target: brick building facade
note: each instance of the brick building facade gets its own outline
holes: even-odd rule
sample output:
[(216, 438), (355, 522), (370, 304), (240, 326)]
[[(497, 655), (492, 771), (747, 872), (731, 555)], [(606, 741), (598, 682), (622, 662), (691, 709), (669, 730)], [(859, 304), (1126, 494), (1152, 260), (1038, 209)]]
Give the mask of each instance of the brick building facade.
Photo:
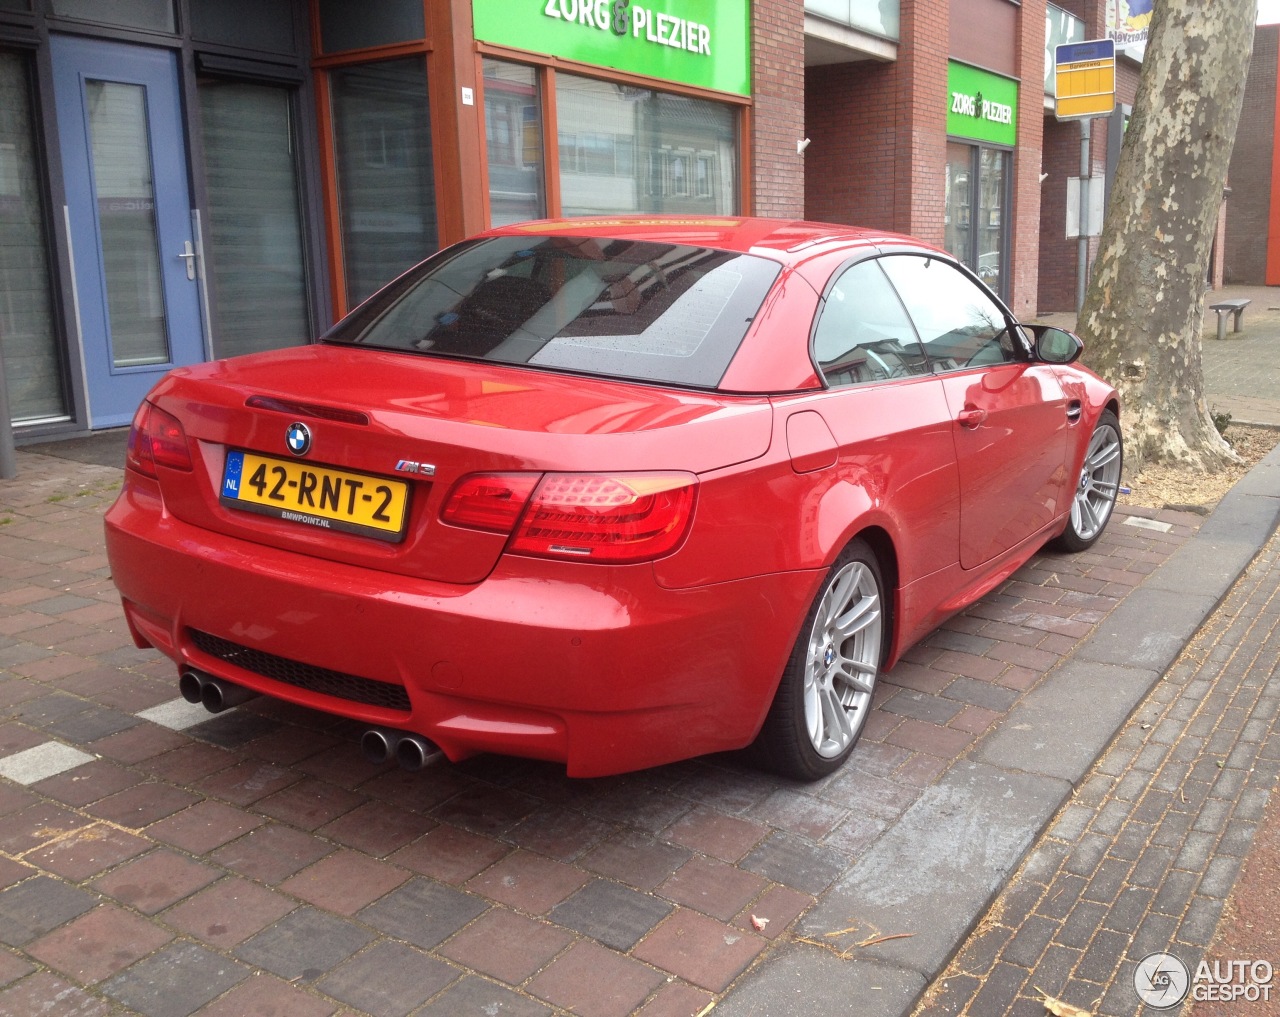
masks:
[(1226, 204), (1225, 277), (1228, 283), (1256, 285), (1280, 285), (1280, 150), (1280, 106), (1277, 67), (1280, 56), (1280, 25), (1257, 27), (1238, 129), (1229, 169), (1230, 196)]

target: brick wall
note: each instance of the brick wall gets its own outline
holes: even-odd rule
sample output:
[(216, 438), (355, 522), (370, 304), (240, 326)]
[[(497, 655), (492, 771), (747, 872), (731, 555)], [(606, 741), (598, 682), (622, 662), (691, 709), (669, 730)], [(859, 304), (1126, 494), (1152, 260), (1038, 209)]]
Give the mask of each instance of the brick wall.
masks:
[(941, 244), (943, 239), (948, 25), (948, 5), (934, 0), (902, 0), (898, 59), (892, 63), (862, 61), (807, 69), (805, 91), (806, 132), (813, 142), (805, 157), (806, 215), (811, 218), (899, 231)]
[[(1271, 205), (1271, 184), (1276, 151), (1277, 60), (1280, 55), (1280, 26), (1257, 27), (1239, 123), (1229, 169), (1230, 196), (1226, 202), (1226, 224), (1224, 278), (1227, 283), (1263, 285), (1267, 282), (1267, 258)], [(1280, 275), (1280, 264), (1272, 270)]]
[(752, 77), (753, 105), (749, 143), (752, 163), (749, 210), (760, 216), (802, 217), (805, 207), (805, 180), (804, 157), (796, 153), (796, 142), (805, 137), (803, 4), (792, 0), (753, 0), (752, 7)]

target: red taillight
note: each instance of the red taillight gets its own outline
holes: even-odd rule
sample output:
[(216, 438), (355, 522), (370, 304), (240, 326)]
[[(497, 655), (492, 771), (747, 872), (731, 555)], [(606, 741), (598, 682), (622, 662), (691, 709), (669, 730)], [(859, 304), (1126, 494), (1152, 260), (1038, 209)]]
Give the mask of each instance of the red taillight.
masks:
[(528, 499), (539, 479), (540, 474), (485, 474), (466, 477), (456, 485), (446, 500), (442, 515), (445, 523), (506, 534), (512, 531)]
[(550, 473), (540, 478), (538, 474), (497, 474), (469, 476), (458, 484), (447, 500), (443, 515), (446, 522), (497, 532), (515, 532), (507, 548), (511, 553), (612, 564), (641, 562), (659, 557), (677, 548), (692, 521), (697, 479), (690, 473), (674, 472), (615, 475)]
[(191, 471), (192, 465), (184, 430), (176, 417), (145, 401), (140, 405), (132, 423), (126, 456), (126, 466), (154, 478), (157, 464), (174, 470)]

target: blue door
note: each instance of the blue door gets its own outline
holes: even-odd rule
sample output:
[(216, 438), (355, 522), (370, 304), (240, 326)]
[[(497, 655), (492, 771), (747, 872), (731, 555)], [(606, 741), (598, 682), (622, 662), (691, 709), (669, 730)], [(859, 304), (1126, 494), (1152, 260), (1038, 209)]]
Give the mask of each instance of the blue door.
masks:
[(73, 261), (77, 316), (85, 370), (90, 423), (94, 429), (128, 424), (147, 390), (171, 367), (203, 361), (205, 355), (176, 57), (173, 52), (106, 41), (56, 36), (51, 38), (57, 120), (67, 200), (67, 220)]

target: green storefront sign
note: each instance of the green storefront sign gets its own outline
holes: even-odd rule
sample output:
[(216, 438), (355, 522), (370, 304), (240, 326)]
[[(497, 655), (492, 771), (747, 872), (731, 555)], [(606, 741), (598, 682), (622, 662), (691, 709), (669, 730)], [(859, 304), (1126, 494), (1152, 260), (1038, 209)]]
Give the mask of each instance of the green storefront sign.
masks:
[(947, 133), (952, 136), (1013, 147), (1017, 144), (1017, 123), (1018, 83), (1007, 78), (953, 61), (949, 63)]
[(588, 64), (745, 96), (750, 94), (750, 0), (472, 0), (475, 36), (478, 41), (550, 55)]

